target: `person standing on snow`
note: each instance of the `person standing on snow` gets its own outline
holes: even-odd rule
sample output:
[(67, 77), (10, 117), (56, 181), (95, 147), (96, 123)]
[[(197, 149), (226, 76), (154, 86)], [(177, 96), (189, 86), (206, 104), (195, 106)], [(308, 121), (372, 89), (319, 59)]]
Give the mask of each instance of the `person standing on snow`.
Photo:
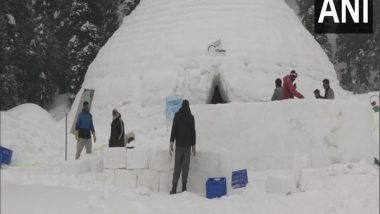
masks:
[(175, 160), (173, 176), (172, 184), (172, 188), (169, 194), (173, 194), (177, 193), (177, 188), (178, 180), (182, 170), (182, 191), (187, 191), (187, 181), (190, 162), (190, 155), (191, 151), (195, 157), (196, 153), (195, 146), (196, 142), (196, 138), (195, 123), (194, 117), (191, 113), (188, 100), (183, 100), (182, 106), (176, 114), (175, 114), (172, 127), (170, 141), (170, 154), (172, 155), (174, 148), (174, 140), (176, 144), (175, 153)]
[(304, 97), (301, 93), (296, 90), (296, 86), (293, 83), (297, 77), (297, 75), (296, 71), (292, 70), (290, 74), (291, 75), (286, 75), (283, 79), (283, 89), (282, 91), (283, 95), (283, 99), (293, 99), (294, 97), (294, 96), (298, 98), (303, 99)]
[(111, 130), (109, 142), (109, 147), (124, 147), (125, 143), (124, 142), (124, 133), (125, 135), (124, 127), (124, 123), (122, 119), (121, 118), (121, 114), (116, 110), (118, 109), (113, 109), (112, 112), (113, 120), (111, 124)]
[(79, 115), (76, 124), (76, 134), (77, 144), (76, 159), (80, 159), (79, 158), (84, 146), (86, 148), (86, 152), (87, 154), (91, 153), (91, 148), (92, 144), (91, 139), (91, 133), (92, 133), (94, 141), (95, 144), (96, 140), (96, 136), (91, 113), (89, 112), (90, 110), (89, 104), (86, 100), (83, 104), (83, 109), (81, 113)]
[(283, 95), (282, 92), (282, 82), (280, 78), (277, 78), (275, 82), (275, 85), (276, 87), (272, 96), (271, 101), (282, 100)]
[(323, 87), (325, 90), (325, 94), (323, 98), (326, 99), (335, 99), (334, 92), (330, 87), (329, 81), (328, 79), (324, 79), (323, 82)]

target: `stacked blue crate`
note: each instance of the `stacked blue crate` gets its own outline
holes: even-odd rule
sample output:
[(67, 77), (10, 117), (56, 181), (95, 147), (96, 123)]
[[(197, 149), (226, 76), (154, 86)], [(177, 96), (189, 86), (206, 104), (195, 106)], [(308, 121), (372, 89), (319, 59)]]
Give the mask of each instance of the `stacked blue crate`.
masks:
[(243, 170), (233, 171), (232, 174), (232, 181), (231, 179), (232, 187), (235, 188), (241, 188), (246, 186), (248, 182), (247, 170), (245, 169), (241, 169)]
[(7, 164), (8, 166), (11, 162), (13, 151), (4, 147), (0, 146), (0, 167), (3, 164)]

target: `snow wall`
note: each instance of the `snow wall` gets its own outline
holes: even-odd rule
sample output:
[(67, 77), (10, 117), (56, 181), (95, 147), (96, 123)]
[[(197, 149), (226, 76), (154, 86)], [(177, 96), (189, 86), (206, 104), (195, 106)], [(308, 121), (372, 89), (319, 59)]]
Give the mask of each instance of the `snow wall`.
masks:
[(197, 134), (197, 147), (201, 150), (211, 150), (223, 148), (231, 152), (232, 156), (232, 167), (236, 169), (245, 168), (258, 169), (279, 168), (290, 169), (298, 154), (308, 154), (314, 168), (330, 164), (357, 161), (363, 159), (371, 161), (376, 153), (375, 149), (378, 142), (374, 142), (372, 136), (373, 128), (371, 124), (372, 111), (367, 104), (363, 104), (356, 101), (302, 100), (289, 100), (289, 101), (258, 103), (238, 103), (223, 105), (192, 106), (192, 111), (195, 117)]
[[(379, 131), (371, 124), (373, 113), (368, 104), (354, 100), (339, 101), (317, 100), (288, 100), (290, 101), (251, 103), (238, 103), (218, 105), (190, 105), (195, 118), (197, 134), (197, 150), (201, 153), (217, 153), (222, 150), (231, 152), (232, 169), (248, 168), (252, 169), (291, 168), (295, 157), (299, 154), (308, 154), (312, 162), (312, 166), (317, 167), (334, 163), (343, 163), (365, 159), (371, 161), (373, 157), (378, 157), (378, 136), (373, 136)], [(57, 122), (45, 111), (36, 105), (26, 104), (2, 113), (2, 144), (14, 150), (14, 163), (31, 163), (38, 162), (54, 164), (64, 161), (64, 121)], [(144, 137), (137, 135), (134, 147), (160, 151), (168, 151), (170, 130), (165, 126), (160, 128), (163, 134), (155, 136), (155, 141), (149, 142), (144, 142)], [(108, 138), (110, 121), (104, 124), (96, 123), (100, 116), (94, 115), (98, 138)], [(69, 135), (68, 154), (69, 160), (74, 159), (75, 151), (75, 140)], [(93, 147), (94, 153), (101, 154), (104, 147), (108, 142), (99, 140)], [(101, 125), (105, 129), (100, 129)]]

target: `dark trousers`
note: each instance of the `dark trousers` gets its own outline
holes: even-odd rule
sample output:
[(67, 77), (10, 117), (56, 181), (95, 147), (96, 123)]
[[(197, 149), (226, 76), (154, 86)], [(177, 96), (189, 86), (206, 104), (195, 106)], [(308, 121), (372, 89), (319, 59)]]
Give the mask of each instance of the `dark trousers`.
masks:
[(182, 170), (182, 184), (185, 185), (186, 185), (188, 176), (190, 161), (191, 149), (191, 147), (179, 147), (177, 146), (175, 150), (175, 160), (173, 176), (173, 188), (176, 188), (178, 181)]

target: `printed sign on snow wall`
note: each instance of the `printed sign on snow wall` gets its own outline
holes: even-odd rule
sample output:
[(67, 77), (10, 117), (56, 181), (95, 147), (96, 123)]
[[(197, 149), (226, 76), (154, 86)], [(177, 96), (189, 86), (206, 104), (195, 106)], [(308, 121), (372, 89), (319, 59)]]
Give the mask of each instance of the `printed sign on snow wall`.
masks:
[(172, 121), (174, 118), (175, 113), (179, 110), (182, 104), (183, 99), (182, 97), (177, 95), (172, 95), (174, 96), (170, 96), (166, 97), (166, 117), (167, 121)]

